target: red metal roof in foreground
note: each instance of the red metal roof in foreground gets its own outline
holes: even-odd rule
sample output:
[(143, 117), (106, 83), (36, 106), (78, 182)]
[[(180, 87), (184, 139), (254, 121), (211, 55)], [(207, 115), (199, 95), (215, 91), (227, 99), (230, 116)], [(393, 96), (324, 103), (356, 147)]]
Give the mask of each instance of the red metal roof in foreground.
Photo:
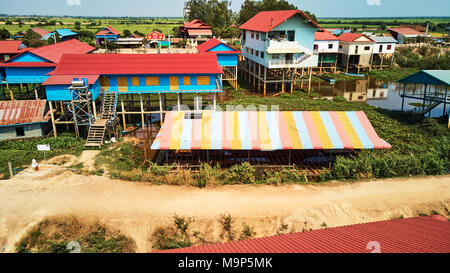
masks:
[(234, 242), (160, 251), (167, 253), (369, 253), (374, 249), (367, 246), (371, 242), (378, 242), (382, 253), (450, 253), (450, 222), (440, 216), (427, 216), (405, 219), (391, 220), (371, 223), (361, 224), (296, 233)]
[(257, 31), (264, 32), (268, 32), (281, 24), (286, 20), (297, 14), (299, 14), (305, 18), (311, 21), (310, 23), (314, 26), (320, 29), (320, 26), (315, 22), (301, 10), (282, 10), (278, 11), (262, 11), (257, 14), (239, 27), (239, 29)]
[(48, 74), (53, 75), (114, 75), (137, 74), (222, 74), (223, 70), (217, 62), (217, 57), (213, 54), (64, 54), (55, 70)]
[(80, 80), (84, 78), (87, 78), (88, 84), (94, 84), (97, 80), (99, 77), (99, 75), (51, 75), (47, 80), (42, 83), (42, 85), (71, 85), (74, 78), (78, 78)]
[(50, 119), (49, 112), (46, 114), (44, 113), (46, 106), (46, 100), (18, 100), (14, 101), (0, 101), (0, 126), (29, 123), (38, 122), (45, 122)]

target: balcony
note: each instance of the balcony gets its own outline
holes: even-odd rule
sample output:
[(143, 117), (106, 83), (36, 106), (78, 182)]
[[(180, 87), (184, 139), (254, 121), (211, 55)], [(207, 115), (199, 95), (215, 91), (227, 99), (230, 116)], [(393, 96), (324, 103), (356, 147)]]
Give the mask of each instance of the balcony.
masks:
[(303, 46), (297, 42), (295, 41), (290, 41), (274, 39), (269, 39), (271, 40), (266, 40), (266, 43), (267, 53), (272, 54), (293, 53), (305, 53), (311, 55), (313, 54), (312, 50), (309, 49)]
[(277, 60), (269, 60), (269, 68), (295, 68), (310, 67), (314, 67), (318, 65), (318, 55), (312, 54), (313, 55), (305, 54), (301, 56), (301, 57), (290, 60), (283, 59)]

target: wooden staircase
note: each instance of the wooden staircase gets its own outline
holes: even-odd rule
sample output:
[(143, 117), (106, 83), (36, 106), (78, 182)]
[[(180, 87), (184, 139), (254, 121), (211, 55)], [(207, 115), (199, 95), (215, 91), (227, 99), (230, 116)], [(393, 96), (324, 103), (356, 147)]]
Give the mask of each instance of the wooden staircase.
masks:
[(108, 120), (114, 118), (117, 104), (117, 92), (105, 92), (104, 94), (102, 107), (101, 108), (101, 118), (104, 119)]
[(106, 129), (106, 124), (107, 120), (103, 119), (98, 119), (90, 126), (87, 138), (85, 145), (85, 147), (100, 147), (103, 143), (104, 136)]
[(100, 114), (98, 119), (90, 126), (86, 142), (84, 147), (100, 147), (103, 143), (104, 137), (106, 130), (106, 126), (108, 121), (114, 119), (115, 115), (116, 108), (117, 102), (117, 92), (105, 92), (104, 94), (103, 101)]

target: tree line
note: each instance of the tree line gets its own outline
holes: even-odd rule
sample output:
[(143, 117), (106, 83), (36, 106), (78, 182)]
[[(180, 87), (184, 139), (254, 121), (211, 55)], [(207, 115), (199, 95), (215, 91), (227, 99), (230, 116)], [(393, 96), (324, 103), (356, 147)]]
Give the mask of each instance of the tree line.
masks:
[[(225, 0), (192, 0), (187, 2), (190, 6), (190, 11), (187, 17), (187, 21), (191, 21), (195, 19), (199, 19), (208, 25), (212, 27), (213, 33), (217, 36), (224, 38), (238, 37), (239, 31), (236, 26), (242, 25), (244, 23), (261, 11), (286, 10), (294, 10), (299, 8), (285, 0), (245, 0), (241, 7), (239, 12), (233, 12), (231, 9), (231, 1)], [(307, 11), (304, 12), (313, 20), (316, 21), (317, 19), (315, 15)]]

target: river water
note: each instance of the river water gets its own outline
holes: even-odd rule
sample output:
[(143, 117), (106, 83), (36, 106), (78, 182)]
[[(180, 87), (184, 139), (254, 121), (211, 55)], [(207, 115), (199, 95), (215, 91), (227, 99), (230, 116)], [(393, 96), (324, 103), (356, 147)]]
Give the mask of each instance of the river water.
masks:
[[(402, 104), (402, 99), (401, 95), (404, 87), (395, 82), (389, 82), (379, 81), (372, 78), (365, 78), (360, 80), (353, 80), (337, 81), (334, 85), (327, 82), (315, 82), (311, 84), (312, 92), (318, 93), (327, 98), (332, 98), (338, 96), (345, 97), (348, 101), (357, 102), (364, 102), (371, 105), (390, 110), (401, 110)], [(422, 101), (420, 100), (405, 98), (404, 107), (405, 111), (412, 110), (416, 107), (409, 104), (411, 103), (422, 103)], [(431, 117), (440, 117), (443, 113), (443, 104), (441, 104), (433, 109), (430, 114)], [(447, 105), (446, 112), (449, 113), (449, 105)], [(413, 86), (409, 86), (409, 91), (412, 91)]]

